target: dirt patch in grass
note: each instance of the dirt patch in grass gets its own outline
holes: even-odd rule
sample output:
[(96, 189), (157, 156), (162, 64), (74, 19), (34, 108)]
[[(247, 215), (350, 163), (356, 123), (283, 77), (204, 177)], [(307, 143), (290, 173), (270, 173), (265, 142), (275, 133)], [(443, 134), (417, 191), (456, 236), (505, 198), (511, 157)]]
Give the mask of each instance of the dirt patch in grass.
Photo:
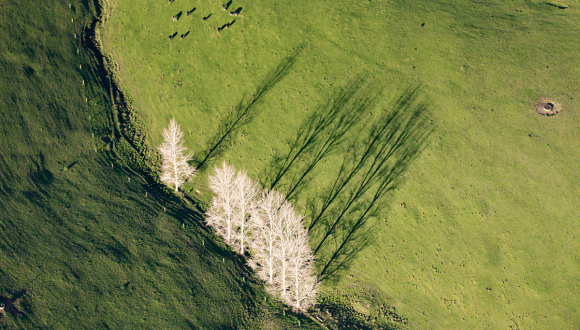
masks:
[(558, 114), (562, 109), (562, 108), (561, 104), (554, 101), (547, 97), (541, 97), (535, 108), (537, 113), (546, 116), (552, 116)]

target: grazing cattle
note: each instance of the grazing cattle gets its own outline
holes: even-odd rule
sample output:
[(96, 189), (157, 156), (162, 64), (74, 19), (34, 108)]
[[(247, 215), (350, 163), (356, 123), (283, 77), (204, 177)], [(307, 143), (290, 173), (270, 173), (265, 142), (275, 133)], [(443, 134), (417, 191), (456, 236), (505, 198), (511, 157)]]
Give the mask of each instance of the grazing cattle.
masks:
[(171, 41), (172, 37), (173, 36), (169, 35), (169, 41)]
[(184, 37), (183, 33), (180, 37), (180, 39), (181, 41)]
[(219, 27), (217, 28), (217, 32), (219, 32), (223, 29), (220, 27)]
[(230, 14), (229, 12), (230, 16), (238, 16), (238, 13), (236, 12), (230, 12)]
[(188, 11), (186, 14), (186, 16), (190, 16), (191, 12)]
[(173, 21), (177, 21), (177, 20), (176, 16), (172, 16)]
[(228, 29), (230, 25), (228, 22), (225, 26), (225, 29)]
[(202, 20), (202, 22), (205, 22), (207, 19), (207, 17), (203, 17)]
[(222, 5), (223, 10), (226, 11), (226, 9), (227, 9), (225, 5)]

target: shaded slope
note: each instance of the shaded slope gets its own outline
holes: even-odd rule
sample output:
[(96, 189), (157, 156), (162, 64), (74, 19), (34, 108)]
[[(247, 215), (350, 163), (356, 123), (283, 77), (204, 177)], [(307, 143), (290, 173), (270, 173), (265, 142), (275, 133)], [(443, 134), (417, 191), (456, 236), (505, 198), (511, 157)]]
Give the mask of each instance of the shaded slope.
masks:
[(56, 1), (41, 3), (24, 0), (21, 4), (9, 3), (3, 4), (0, 25), (5, 33), (0, 34), (0, 193), (0, 296), (13, 298), (22, 314), (1, 319), (0, 324), (7, 328), (95, 329), (146, 328), (166, 329), (185, 328), (290, 328), (301, 319), (303, 325), (312, 325), (307, 319), (288, 313), (285, 318), (264, 301), (265, 294), (261, 287), (246, 271), (240, 259), (232, 255), (196, 224), (200, 216), (177, 201), (168, 201), (145, 185), (143, 180), (125, 167), (121, 155), (127, 143), (122, 140), (107, 144), (101, 138), (115, 129), (107, 83), (98, 66), (97, 56), (83, 46), (83, 27), (90, 25), (95, 16), (95, 8), (85, 1), (69, 8), (67, 3)]

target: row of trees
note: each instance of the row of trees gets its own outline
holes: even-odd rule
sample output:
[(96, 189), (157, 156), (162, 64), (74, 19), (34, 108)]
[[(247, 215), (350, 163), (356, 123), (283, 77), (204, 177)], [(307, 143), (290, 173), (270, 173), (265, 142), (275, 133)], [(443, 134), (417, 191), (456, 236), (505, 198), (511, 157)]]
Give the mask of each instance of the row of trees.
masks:
[(241, 255), (248, 251), (250, 255), (249, 264), (266, 283), (268, 290), (297, 310), (305, 310), (315, 302), (318, 285), (313, 267), (314, 257), (309, 246), (308, 234), (302, 223), (302, 216), (297, 214), (293, 206), (276, 190), (266, 190), (261, 192), (257, 182), (250, 179), (244, 171), (239, 171), (224, 162), (221, 167), (216, 167), (215, 172), (209, 177), (211, 190), (216, 194), (207, 213), (206, 223), (215, 229), (217, 233)]
[[(309, 246), (308, 233), (302, 223), (303, 216), (296, 213), (294, 207), (276, 190), (261, 190), (257, 182), (249, 178), (245, 171), (239, 171), (224, 162), (221, 167), (216, 167), (214, 173), (209, 176), (209, 185), (215, 195), (207, 212), (206, 222), (230, 245), (241, 255), (245, 256), (248, 251), (250, 256), (248, 263), (262, 280), (266, 281), (269, 292), (279, 297), (296, 310), (305, 310), (315, 303), (319, 283), (314, 275), (314, 256)], [(178, 191), (179, 187), (197, 171), (188, 164), (193, 155), (183, 146), (183, 134), (175, 120), (171, 119), (168, 127), (163, 130), (164, 141), (159, 149), (163, 159), (161, 181)]]

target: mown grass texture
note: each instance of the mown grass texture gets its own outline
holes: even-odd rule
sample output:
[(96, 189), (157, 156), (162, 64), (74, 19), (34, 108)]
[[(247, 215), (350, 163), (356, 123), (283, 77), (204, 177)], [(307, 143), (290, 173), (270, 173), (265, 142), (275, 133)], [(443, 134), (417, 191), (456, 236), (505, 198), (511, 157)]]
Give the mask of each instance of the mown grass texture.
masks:
[[(242, 9), (233, 26), (218, 33), (216, 28), (233, 20), (217, 1), (178, 0), (171, 4), (157, 1), (111, 1), (101, 35), (106, 49), (120, 65), (120, 75), (154, 146), (160, 144), (162, 127), (174, 116), (186, 133), (187, 145), (201, 161), (240, 101), (250, 99), (269, 72), (291, 54), (301, 50), (288, 74), (264, 95), (257, 116), (238, 130), (209, 167), (183, 188), (198, 200), (210, 199), (203, 180), (213, 165), (224, 160), (246, 168), (252, 176), (267, 184), (273, 158), (284, 156), (308, 117), (357, 77), (363, 75), (384, 88), (375, 107), (364, 114), (370, 123), (409, 86), (422, 83), (422, 96), (430, 102), (428, 120), (436, 127), (429, 144), (385, 202), (388, 207), (375, 222), (374, 244), (358, 254), (352, 267), (324, 285), (323, 294), (343, 290), (353, 295), (338, 295), (356, 305), (361, 315), (370, 315), (382, 305), (393, 306), (417, 328), (442, 329), (475, 328), (573, 328), (578, 326), (578, 213), (579, 153), (578, 100), (580, 45), (577, 41), (579, 4), (566, 0), (567, 10), (539, 1), (232, 1), (231, 9)], [(323, 159), (312, 174), (310, 183), (293, 199), (298, 208), (308, 214), (308, 202), (323, 194), (337, 173), (348, 143), (339, 151)], [(564, 111), (551, 119), (534, 114), (534, 104), (545, 95), (562, 104)], [(192, 15), (173, 22), (170, 16), (196, 8)], [(168, 40), (168, 35), (190, 33), (183, 39)], [(366, 131), (361, 129), (349, 132), (351, 137)], [(200, 19), (211, 14), (205, 23)]]

